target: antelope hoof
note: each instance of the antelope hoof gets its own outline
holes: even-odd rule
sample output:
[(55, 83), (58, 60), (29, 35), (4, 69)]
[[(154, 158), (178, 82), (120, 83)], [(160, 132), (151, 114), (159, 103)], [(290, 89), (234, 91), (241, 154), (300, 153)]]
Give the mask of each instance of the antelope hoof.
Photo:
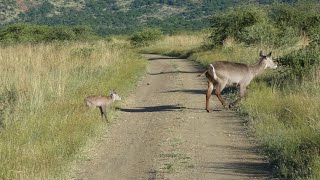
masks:
[(233, 109), (231, 108), (235, 107), (235, 103), (231, 103), (230, 105), (229, 103), (229, 109)]
[(210, 110), (208, 109), (205, 110), (209, 113), (210, 113)]

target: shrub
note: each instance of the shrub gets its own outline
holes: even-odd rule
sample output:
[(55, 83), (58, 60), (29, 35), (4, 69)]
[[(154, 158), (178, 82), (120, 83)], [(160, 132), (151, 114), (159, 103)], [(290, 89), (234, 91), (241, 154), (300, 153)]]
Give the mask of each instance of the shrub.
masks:
[(320, 45), (320, 23), (319, 25), (314, 27), (310, 29), (309, 36), (311, 39), (312, 44)]
[(6, 27), (0, 30), (0, 43), (6, 44), (21, 43), (33, 43), (31, 44), (39, 43), (56, 41), (75, 40), (88, 40), (95, 39), (97, 36), (93, 32), (91, 28), (84, 26), (78, 26), (72, 27), (66, 26), (52, 27), (44, 25), (35, 25), (19, 23), (17, 24), (13, 24)]
[(158, 29), (150, 28), (146, 28), (139, 32), (134, 33), (130, 38), (130, 41), (132, 45), (137, 46), (147, 46), (161, 39), (162, 37), (162, 32)]
[(293, 78), (297, 78), (301, 80), (301, 79), (305, 77), (308, 78), (312, 75), (315, 69), (319, 66), (320, 62), (320, 47), (316, 44), (312, 44), (307, 47), (303, 49), (298, 50), (284, 56), (278, 59), (278, 62), (284, 66), (286, 66), (288, 70), (288, 75), (290, 75), (292, 79)]
[(294, 28), (290, 27), (287, 28), (285, 32), (275, 26), (270, 22), (265, 22), (263, 23), (258, 23), (252, 26), (246, 27), (241, 34), (240, 39), (247, 44), (258, 44), (271, 47), (287, 46), (291, 46), (295, 44), (299, 39), (299, 33)]
[(236, 39), (237, 40), (241, 39), (241, 33), (245, 28), (253, 25), (263, 18), (262, 17), (263, 12), (259, 9), (253, 6), (242, 6), (242, 7), (230, 9), (227, 13), (220, 14), (214, 15), (211, 19), (212, 27), (211, 25), (211, 30), (212, 32), (208, 39), (211, 43), (212, 47), (218, 46), (223, 44), (223, 42), (227, 37), (231, 37)]
[(281, 4), (277, 4), (272, 7), (269, 16), (275, 23), (276, 25), (286, 31), (287, 27), (295, 27), (299, 29), (301, 33), (306, 33), (308, 34), (310, 30), (314, 27), (319, 25), (320, 21), (319, 8), (320, 4), (315, 1), (314, 2), (310, 1), (302, 1), (293, 5)]

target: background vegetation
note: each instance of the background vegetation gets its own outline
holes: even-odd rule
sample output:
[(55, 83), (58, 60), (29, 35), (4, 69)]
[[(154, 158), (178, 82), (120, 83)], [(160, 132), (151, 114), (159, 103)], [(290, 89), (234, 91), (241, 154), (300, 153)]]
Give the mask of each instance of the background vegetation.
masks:
[(154, 43), (162, 38), (162, 33), (159, 29), (155, 29), (147, 28), (141, 31), (135, 32), (129, 39), (132, 45), (138, 47), (144, 46), (148, 46)]
[[(210, 26), (208, 17), (215, 13), (239, 4), (253, 2), (250, 0), (185, 0), (93, 0), (62, 0), (58, 1), (50, 0), (38, 0), (28, 1), (22, 0), (20, 1), (6, 1), (0, 5), (0, 19), (0, 25), (5, 25), (9, 23), (24, 22), (40, 25), (48, 25), (53, 26), (60, 25), (85, 25), (90, 27), (97, 33), (101, 35), (124, 34), (129, 34), (144, 27), (152, 27), (161, 29), (165, 33), (174, 33), (178, 31), (189, 31), (200, 30)], [(272, 0), (259, 0), (258, 3), (265, 4), (269, 4), (273, 2)], [(290, 3), (296, 0), (281, 0), (281, 1)]]
[(4, 45), (22, 43), (34, 44), (39, 43), (47, 43), (57, 41), (82, 41), (97, 40), (98, 36), (94, 33), (90, 27), (84, 26), (72, 26), (74, 27), (66, 26), (60, 26), (52, 27), (44, 25), (35, 25), (22, 23), (10, 25), (0, 30), (0, 43)]

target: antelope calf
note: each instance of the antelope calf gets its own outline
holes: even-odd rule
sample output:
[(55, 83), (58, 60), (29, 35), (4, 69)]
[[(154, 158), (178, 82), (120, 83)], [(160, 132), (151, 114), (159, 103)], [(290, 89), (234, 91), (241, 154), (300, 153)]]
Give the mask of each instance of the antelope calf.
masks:
[(107, 110), (106, 108), (115, 101), (119, 100), (123, 100), (122, 99), (117, 93), (113, 92), (108, 96), (89, 96), (85, 98), (85, 102), (86, 106), (91, 107), (99, 107), (102, 118), (104, 117), (108, 122), (107, 114)]
[(210, 112), (209, 107), (209, 102), (214, 85), (215, 87), (215, 94), (223, 106), (223, 107), (228, 108), (225, 101), (221, 95), (222, 90), (224, 89), (226, 85), (240, 85), (240, 93), (238, 99), (234, 102), (229, 105), (229, 109), (230, 108), (236, 105), (246, 93), (246, 88), (249, 84), (255, 77), (263, 72), (266, 68), (270, 68), (274, 69), (278, 67), (272, 60), (271, 56), (272, 52), (267, 55), (263, 55), (261, 50), (260, 55), (260, 59), (254, 64), (250, 65), (239, 63), (224, 61), (218, 61), (214, 62), (208, 66), (207, 70), (201, 75), (205, 74), (208, 80), (208, 87), (206, 97), (206, 108), (207, 112)]

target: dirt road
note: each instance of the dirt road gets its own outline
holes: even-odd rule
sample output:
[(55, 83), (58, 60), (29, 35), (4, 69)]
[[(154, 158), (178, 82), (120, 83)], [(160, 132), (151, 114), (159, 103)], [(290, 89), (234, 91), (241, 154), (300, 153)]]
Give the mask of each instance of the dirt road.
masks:
[(214, 111), (210, 113), (205, 112), (205, 97), (206, 81), (204, 77), (197, 77), (199, 69), (196, 64), (190, 61), (156, 55), (146, 55), (150, 61), (147, 74), (139, 84), (135, 92), (122, 103), (118, 118), (109, 127), (104, 138), (97, 146), (92, 148), (89, 161), (80, 162), (77, 166), (76, 179), (103, 179), (107, 180), (144, 179), (152, 180), (158, 179), (186, 180), (191, 179), (208, 180), (215, 179), (219, 180), (226, 179), (269, 179), (268, 165), (253, 151), (254, 146), (246, 132), (244, 121), (236, 117), (234, 112), (224, 110), (214, 95), (210, 104)]

